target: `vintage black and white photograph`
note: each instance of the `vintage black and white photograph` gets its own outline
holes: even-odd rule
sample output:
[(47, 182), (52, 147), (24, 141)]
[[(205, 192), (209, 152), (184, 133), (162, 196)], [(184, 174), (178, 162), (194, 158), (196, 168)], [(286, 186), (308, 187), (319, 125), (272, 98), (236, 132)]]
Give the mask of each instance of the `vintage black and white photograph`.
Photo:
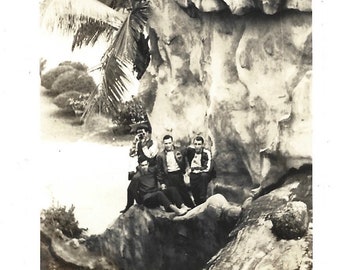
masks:
[(41, 149), (39, 162), (40, 270), (61, 269), (182, 270), (256, 270), (271, 269), (276, 270), (313, 269), (313, 135), (312, 89), (313, 51), (312, 0), (40, 0), (39, 5), (39, 116)]

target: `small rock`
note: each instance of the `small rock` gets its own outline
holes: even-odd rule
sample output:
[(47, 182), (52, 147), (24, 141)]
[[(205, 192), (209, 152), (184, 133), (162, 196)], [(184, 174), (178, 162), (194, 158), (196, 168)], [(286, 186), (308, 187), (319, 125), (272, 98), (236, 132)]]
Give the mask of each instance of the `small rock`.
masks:
[(78, 239), (79, 243), (85, 243), (86, 241), (86, 239), (84, 238), (80, 238)]
[(308, 217), (307, 205), (300, 201), (296, 201), (292, 202), (289, 202), (285, 205), (278, 208), (272, 214), (270, 218), (273, 225), (272, 230), (274, 234), (280, 238), (285, 239), (296, 239), (303, 236), (307, 231), (309, 222)]
[(73, 238), (69, 243), (71, 247), (73, 247), (75, 249), (79, 248), (80, 245), (78, 239)]
[(65, 237), (63, 233), (60, 229), (56, 228), (58, 229), (55, 229), (54, 233), (57, 238), (62, 239), (63, 239), (64, 241)]

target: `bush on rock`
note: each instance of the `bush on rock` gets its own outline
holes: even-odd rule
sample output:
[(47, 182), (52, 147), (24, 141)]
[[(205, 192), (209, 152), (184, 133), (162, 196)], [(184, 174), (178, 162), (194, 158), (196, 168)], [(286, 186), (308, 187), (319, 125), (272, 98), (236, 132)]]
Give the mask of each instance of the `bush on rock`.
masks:
[(59, 229), (66, 236), (70, 238), (77, 238), (81, 237), (82, 233), (88, 229), (80, 228), (78, 226), (78, 221), (75, 219), (74, 212), (75, 207), (72, 205), (67, 211), (65, 206), (61, 207), (55, 207), (53, 206), (47, 209), (42, 210), (41, 215), (41, 223), (48, 229), (52, 231)]

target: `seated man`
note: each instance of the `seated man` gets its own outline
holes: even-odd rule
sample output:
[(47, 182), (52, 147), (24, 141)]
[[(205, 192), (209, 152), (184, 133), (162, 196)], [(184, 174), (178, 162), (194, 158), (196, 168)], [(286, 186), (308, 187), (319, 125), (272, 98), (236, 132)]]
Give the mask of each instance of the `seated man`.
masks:
[[(133, 142), (129, 152), (130, 157), (135, 158), (143, 157), (149, 161), (149, 167), (156, 166), (156, 155), (158, 151), (158, 147), (156, 142), (151, 138), (151, 128), (146, 125), (139, 125), (136, 130), (136, 135)], [(127, 190), (127, 203), (125, 208), (119, 212), (124, 213), (133, 205), (135, 199), (139, 204), (137, 193), (137, 182), (133, 180), (133, 176), (137, 171), (130, 171), (129, 174), (128, 179), (131, 180)]]
[(197, 136), (194, 140), (194, 148), (190, 147), (187, 148), (186, 157), (188, 164), (187, 175), (188, 173), (190, 177), (190, 181), (191, 191), (196, 205), (202, 204), (206, 201), (208, 184), (212, 177), (213, 166), (212, 161), (212, 157), (211, 153), (208, 149), (204, 148), (204, 140), (202, 136)]
[(189, 210), (183, 203), (182, 199), (179, 194), (176, 188), (172, 187), (162, 190), (159, 189), (158, 183), (156, 177), (156, 172), (155, 167), (149, 167), (149, 162), (145, 157), (141, 156), (138, 160), (139, 166), (139, 170), (132, 179), (138, 181), (138, 194), (141, 200), (142, 204), (149, 208), (153, 208), (161, 205), (168, 211), (173, 211), (177, 215), (183, 215)]
[(191, 198), (186, 185), (184, 181), (184, 175), (186, 167), (186, 163), (185, 156), (184, 152), (174, 146), (173, 137), (170, 135), (165, 135), (163, 138), (163, 142), (164, 148), (157, 156), (157, 179), (161, 185), (162, 188), (169, 187), (175, 187), (178, 191), (184, 202), (185, 206), (192, 208), (195, 206)]

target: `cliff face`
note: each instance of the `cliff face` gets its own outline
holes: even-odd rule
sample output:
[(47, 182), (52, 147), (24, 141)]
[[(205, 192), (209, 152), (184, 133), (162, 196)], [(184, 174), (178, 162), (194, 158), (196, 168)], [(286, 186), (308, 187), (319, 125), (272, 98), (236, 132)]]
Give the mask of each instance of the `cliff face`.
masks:
[(211, 148), (216, 161), (218, 174), (215, 183), (216, 191), (228, 195), (228, 199), (239, 202), (248, 196), (249, 190), (256, 182), (268, 187), (290, 168), (312, 162), (311, 149), (311, 113), (310, 109), (312, 54), (312, 25), (311, 1), (261, 1), (203, 0), (199, 1), (167, 0), (152, 0), (149, 22), (152, 61), (141, 81), (140, 93), (144, 97), (155, 137), (159, 140), (166, 134), (171, 133), (177, 142), (187, 144), (197, 134), (203, 135)]

